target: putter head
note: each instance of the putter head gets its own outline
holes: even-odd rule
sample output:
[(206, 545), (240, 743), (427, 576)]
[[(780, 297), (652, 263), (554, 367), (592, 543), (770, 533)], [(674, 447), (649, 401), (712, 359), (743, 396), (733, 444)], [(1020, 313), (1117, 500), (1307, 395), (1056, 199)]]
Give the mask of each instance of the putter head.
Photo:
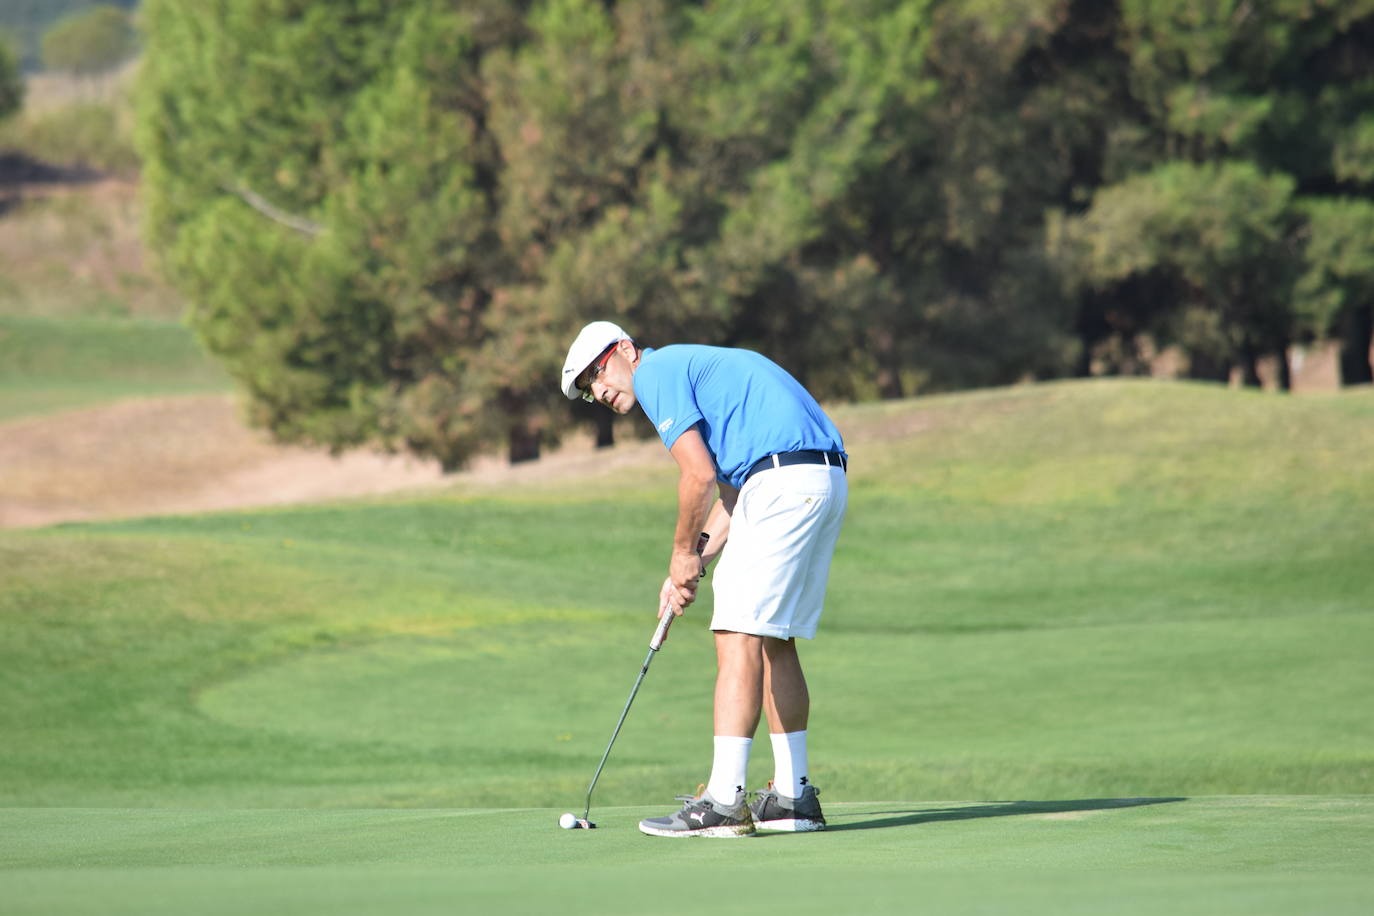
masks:
[(595, 829), (597, 825), (585, 818), (579, 818), (577, 821), (577, 828), (584, 829)]

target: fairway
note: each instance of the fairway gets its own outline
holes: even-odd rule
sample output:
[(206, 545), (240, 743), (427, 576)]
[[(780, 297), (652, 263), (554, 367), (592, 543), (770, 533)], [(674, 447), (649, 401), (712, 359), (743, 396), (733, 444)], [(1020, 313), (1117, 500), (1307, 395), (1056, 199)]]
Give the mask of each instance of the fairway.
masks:
[[(812, 772), (833, 829), (819, 835), (675, 842), (639, 836), (637, 819), (667, 812), (709, 767), (713, 654), (703, 612), (678, 624), (643, 686), (592, 801), (596, 831), (560, 831), (558, 813), (581, 810), (588, 782), (644, 655), (675, 511), (672, 461), (662, 451), (624, 445), (604, 462), (460, 478), (436, 496), (0, 532), (0, 895), (5, 913), (454, 912), (756, 912), (765, 907), (803, 912), (1366, 913), (1374, 904), (1374, 755), (1369, 717), (1374, 626), (1368, 520), (1374, 507), (1374, 398), (1368, 390), (1305, 400), (1176, 383), (1100, 382), (1033, 386), (836, 410), (852, 456), (851, 506), (819, 639), (802, 647), (813, 688)], [(766, 739), (751, 760), (751, 786), (772, 775)]]

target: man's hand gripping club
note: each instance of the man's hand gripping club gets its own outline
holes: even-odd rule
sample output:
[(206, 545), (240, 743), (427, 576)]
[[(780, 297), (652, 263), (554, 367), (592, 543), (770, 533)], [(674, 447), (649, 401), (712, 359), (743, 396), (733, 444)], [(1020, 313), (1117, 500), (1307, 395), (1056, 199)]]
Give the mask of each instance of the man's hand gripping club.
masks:
[(694, 602), (700, 579), (705, 575), (705, 564), (702, 556), (709, 541), (709, 534), (702, 532), (698, 537), (697, 551), (687, 556), (674, 551), (670, 565), (670, 575), (665, 579), (660, 593), (659, 614), (661, 618), (667, 611), (679, 617), (688, 605)]

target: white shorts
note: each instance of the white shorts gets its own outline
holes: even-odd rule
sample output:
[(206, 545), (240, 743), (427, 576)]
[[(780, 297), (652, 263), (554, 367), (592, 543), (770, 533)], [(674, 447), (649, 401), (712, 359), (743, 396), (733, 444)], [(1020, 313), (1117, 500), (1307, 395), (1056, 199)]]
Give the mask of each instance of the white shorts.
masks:
[(807, 464), (768, 469), (751, 476), (741, 490), (731, 518), (728, 540), (713, 572), (714, 612), (709, 628), (779, 638), (814, 638), (823, 607), (831, 560), (847, 506), (847, 478), (840, 468)]

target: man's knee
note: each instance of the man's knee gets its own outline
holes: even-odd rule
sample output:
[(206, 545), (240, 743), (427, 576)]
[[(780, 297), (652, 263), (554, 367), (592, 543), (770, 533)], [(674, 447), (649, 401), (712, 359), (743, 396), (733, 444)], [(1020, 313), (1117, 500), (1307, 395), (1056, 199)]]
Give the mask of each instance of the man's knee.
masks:
[(762, 645), (763, 637), (732, 631), (715, 631), (718, 660), (722, 667), (729, 665), (753, 665), (758, 663), (762, 656)]
[(791, 638), (784, 639), (771, 637), (762, 637), (762, 650), (768, 658), (772, 659), (796, 655), (796, 644), (795, 639)]

